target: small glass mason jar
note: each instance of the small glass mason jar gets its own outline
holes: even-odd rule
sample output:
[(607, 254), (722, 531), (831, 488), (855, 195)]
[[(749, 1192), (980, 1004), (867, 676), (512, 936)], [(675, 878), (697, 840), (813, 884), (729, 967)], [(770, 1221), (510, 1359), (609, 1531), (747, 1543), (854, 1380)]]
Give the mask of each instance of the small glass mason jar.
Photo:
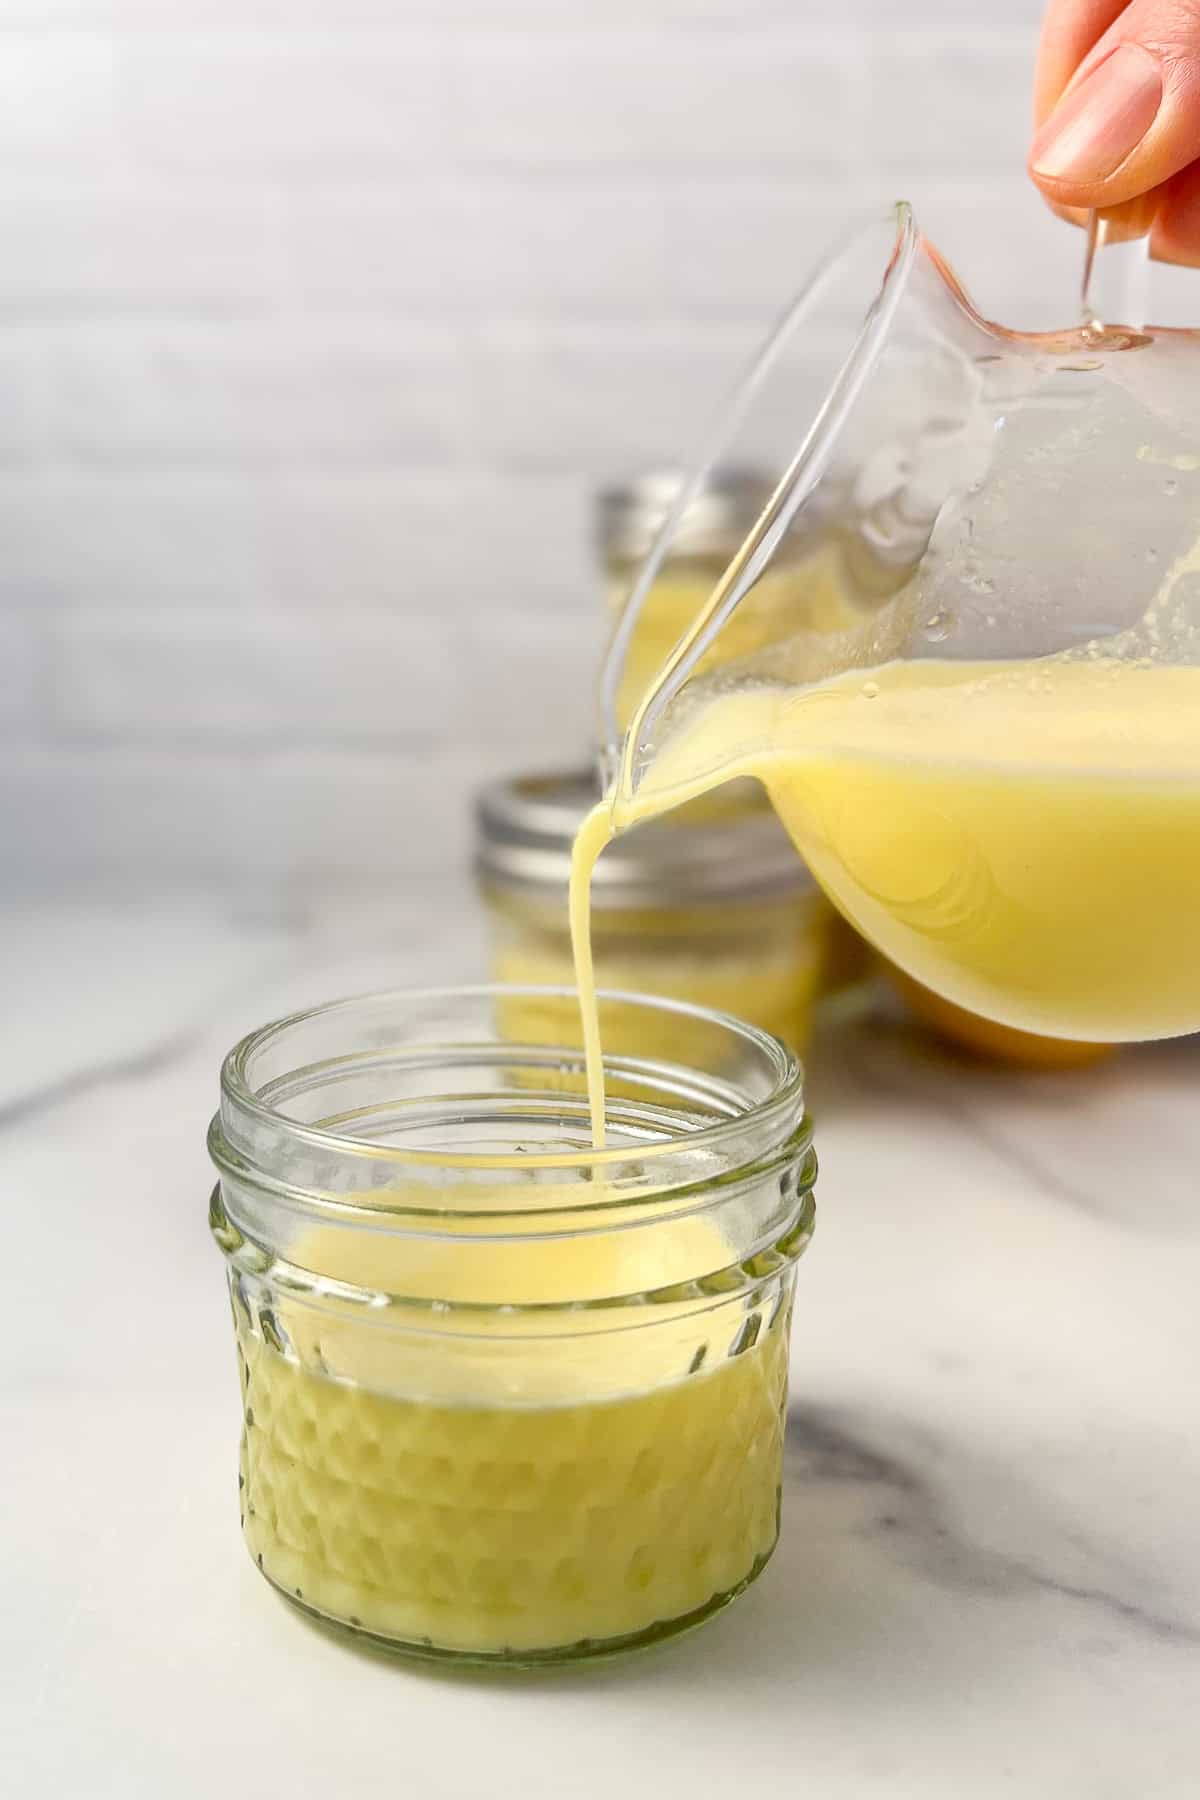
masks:
[[(592, 886), (592, 941), (597, 981), (606, 988), (672, 998), (744, 1018), (805, 1053), (828, 952), (833, 914), (756, 783), (737, 783), (708, 800), (622, 834), (609, 845), (595, 868)], [(567, 907), (571, 849), (577, 829), (596, 798), (595, 776), (585, 771), (550, 771), (496, 782), (481, 792), (476, 801), (476, 873), (488, 914), (492, 977), (502, 984), (568, 986), (575, 981)], [(648, 1020), (640, 1012), (625, 1019), (612, 1008), (609, 1047), (688, 1061), (689, 1014), (665, 1011), (654, 1020), (655, 1037), (647, 1043)], [(521, 1008), (511, 1022), (512, 1032), (554, 1033), (567, 1043), (579, 1041), (579, 1012), (574, 998), (539, 1002), (542, 1014), (531, 1021)]]
[[(778, 1532), (789, 1328), (796, 1262), (812, 1234), (815, 1164), (797, 1060), (783, 1044), (731, 1018), (696, 1011), (691, 1066), (606, 1056), (608, 1147), (591, 1149), (584, 1096), (555, 1083), (557, 1071), (583, 1064), (573, 1047), (505, 1038), (498, 1030), (499, 989), (370, 995), (290, 1017), (248, 1036), (226, 1059), (209, 1146), (219, 1174), (210, 1225), (227, 1261), (244, 1406), (240, 1488), (244, 1536), (258, 1568), (288, 1599), (324, 1621), (422, 1657), (525, 1665), (617, 1653), (687, 1628), (726, 1605), (761, 1572)], [(651, 1038), (668, 1003), (620, 997), (621, 1008), (642, 1008)]]
[[(617, 702), (617, 720), (626, 726), (636, 705), (657, 678), (676, 642), (705, 606), (719, 580), (770, 499), (775, 482), (751, 469), (718, 469), (681, 518), (670, 553), (646, 599), (625, 660)], [(795, 530), (780, 547), (765, 574), (722, 631), (721, 637), (699, 669), (734, 660), (790, 634), (801, 624), (822, 633), (844, 628), (858, 616), (844, 569), (844, 547), (831, 536)], [(683, 481), (679, 472), (654, 471), (599, 492), (595, 504), (595, 541), (603, 572), (605, 606), (614, 625)]]

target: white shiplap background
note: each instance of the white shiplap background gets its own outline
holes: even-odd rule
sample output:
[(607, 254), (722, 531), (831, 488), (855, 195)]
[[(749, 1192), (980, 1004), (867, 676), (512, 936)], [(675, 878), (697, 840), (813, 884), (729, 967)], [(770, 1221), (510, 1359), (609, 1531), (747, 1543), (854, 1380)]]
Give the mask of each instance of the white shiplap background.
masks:
[(849, 209), (907, 194), (991, 313), (1019, 323), (1060, 322), (1070, 308), (1079, 252), (1075, 236), (1045, 215), (1022, 173), (1038, 0), (987, 7), (949, 0), (303, 0), (0, 0), (0, 853), (6, 882), (216, 881), (241, 887), (434, 877), (464, 856), (467, 793), (485, 772), (578, 753), (585, 743), (600, 617), (589, 546), (589, 499), (596, 482), (680, 454), (744, 351)]

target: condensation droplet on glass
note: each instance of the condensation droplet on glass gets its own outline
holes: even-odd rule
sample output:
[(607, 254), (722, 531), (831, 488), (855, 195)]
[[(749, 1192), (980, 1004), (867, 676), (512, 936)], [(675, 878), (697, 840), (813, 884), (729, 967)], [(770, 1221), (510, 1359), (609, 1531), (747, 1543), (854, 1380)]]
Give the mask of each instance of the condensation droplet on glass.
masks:
[(1163, 491), (1168, 496), (1174, 496), (1178, 491), (1178, 481), (1172, 477), (1168, 477), (1163, 484)]
[(992, 629), (996, 626), (996, 615), (991, 613), (986, 615), (985, 622), (987, 628)]
[(877, 697), (880, 691), (878, 682), (871, 680), (864, 683), (861, 691), (864, 698), (873, 699)]
[(1158, 551), (1153, 547), (1147, 547), (1144, 553), (1145, 561), (1149, 564), (1153, 564), (1157, 562), (1158, 558)]

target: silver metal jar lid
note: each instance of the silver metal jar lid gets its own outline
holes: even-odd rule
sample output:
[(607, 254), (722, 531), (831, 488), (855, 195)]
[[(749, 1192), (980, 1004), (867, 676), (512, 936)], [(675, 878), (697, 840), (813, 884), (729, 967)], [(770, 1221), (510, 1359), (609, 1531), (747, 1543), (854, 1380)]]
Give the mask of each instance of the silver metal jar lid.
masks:
[[(683, 810), (624, 832), (606, 848), (595, 869), (592, 899), (597, 910), (734, 902), (810, 892), (815, 883), (757, 784), (740, 783), (725, 790), (730, 805), (718, 812)], [(569, 881), (571, 849), (578, 826), (600, 795), (595, 775), (588, 769), (520, 776), (488, 785), (476, 799), (476, 868), (483, 880), (530, 893), (565, 896)]]
[[(732, 557), (769, 500), (773, 485), (765, 475), (746, 469), (732, 468), (715, 472), (705, 490), (697, 496), (680, 521), (672, 545), (671, 557)], [(606, 562), (626, 563), (644, 561), (684, 478), (678, 470), (650, 471), (630, 482), (602, 490), (596, 498), (595, 524), (599, 553)]]

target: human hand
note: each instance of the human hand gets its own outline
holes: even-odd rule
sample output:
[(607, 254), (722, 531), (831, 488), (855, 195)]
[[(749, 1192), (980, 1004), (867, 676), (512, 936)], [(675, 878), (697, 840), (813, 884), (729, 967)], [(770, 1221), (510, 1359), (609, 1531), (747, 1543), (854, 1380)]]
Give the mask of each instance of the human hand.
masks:
[(1112, 210), (1117, 235), (1142, 232), (1152, 217), (1151, 250), (1161, 260), (1200, 266), (1200, 0), (1048, 0), (1035, 77), (1035, 132), (1028, 161), (1033, 180), (1059, 215), (1083, 222), (1089, 209)]

